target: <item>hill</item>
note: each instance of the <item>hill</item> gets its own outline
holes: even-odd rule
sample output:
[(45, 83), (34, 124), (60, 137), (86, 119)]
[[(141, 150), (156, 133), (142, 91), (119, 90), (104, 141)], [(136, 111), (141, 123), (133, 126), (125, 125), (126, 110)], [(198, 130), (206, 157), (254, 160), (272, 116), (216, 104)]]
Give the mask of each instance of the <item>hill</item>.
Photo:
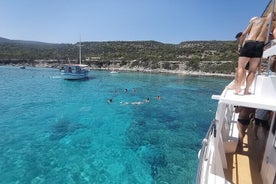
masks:
[[(107, 42), (82, 42), (82, 56), (84, 60), (83, 63), (90, 65), (93, 68), (112, 68), (151, 69), (180, 70), (199, 71), (215, 73), (233, 73), (237, 58), (236, 49), (237, 47), (235, 41), (195, 41), (183, 42), (179, 44), (166, 44), (154, 41), (109, 41)], [(44, 65), (55, 67), (61, 64), (69, 61), (73, 62), (77, 62), (78, 56), (78, 43), (74, 44), (56, 44), (28, 41), (8, 40), (10, 39), (0, 38), (0, 64), (15, 64)]]

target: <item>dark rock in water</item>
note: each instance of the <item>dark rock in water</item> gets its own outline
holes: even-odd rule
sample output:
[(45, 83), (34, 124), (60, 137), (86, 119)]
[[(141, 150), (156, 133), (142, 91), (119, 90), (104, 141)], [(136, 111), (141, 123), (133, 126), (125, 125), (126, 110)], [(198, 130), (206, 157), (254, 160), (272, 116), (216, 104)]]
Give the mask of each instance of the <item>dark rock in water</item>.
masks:
[(162, 153), (157, 153), (159, 154), (155, 155), (152, 161), (151, 165), (157, 167), (163, 167), (167, 166), (167, 161), (164, 154)]
[(165, 123), (167, 127), (171, 130), (176, 130), (182, 127), (182, 124), (179, 122), (174, 121), (170, 121)]
[(145, 121), (139, 121), (135, 124), (142, 127), (145, 127), (146, 123)]
[(151, 166), (151, 175), (154, 179), (155, 177), (156, 176), (158, 175), (158, 168), (152, 165)]
[(62, 120), (58, 122), (50, 129), (52, 129), (51, 132), (50, 140), (59, 140), (66, 136), (68, 132), (70, 123), (69, 121)]
[(159, 119), (160, 117), (160, 122), (172, 122), (177, 120), (177, 118), (173, 116), (169, 115), (165, 115), (160, 113), (159, 117), (160, 115)]
[(85, 125), (72, 123), (71, 122), (64, 120), (59, 120), (51, 129), (50, 141), (51, 140), (59, 140), (63, 138), (69, 134), (71, 134), (77, 130), (85, 127), (83, 126)]
[(147, 146), (141, 146), (137, 151), (137, 152), (144, 160), (150, 164), (152, 168), (164, 167), (167, 166), (167, 162), (165, 154), (159, 149), (155, 147), (150, 145), (145, 145)]
[[(126, 139), (127, 137), (126, 142), (127, 146), (133, 149), (136, 149), (142, 145), (143, 145), (143, 137), (144, 133), (143, 129), (139, 128), (141, 127), (135, 123), (134, 123), (129, 127), (128, 128), (125, 134), (126, 134)], [(141, 126), (143, 126), (142, 124)]]
[(154, 178), (156, 178), (158, 174), (158, 169), (161, 168), (165, 167), (167, 166), (167, 162), (165, 154), (158, 148), (155, 147), (151, 145), (143, 145), (145, 146), (140, 146), (137, 150), (137, 152), (140, 156), (144, 160), (149, 164), (150, 164), (151, 172), (151, 176)]

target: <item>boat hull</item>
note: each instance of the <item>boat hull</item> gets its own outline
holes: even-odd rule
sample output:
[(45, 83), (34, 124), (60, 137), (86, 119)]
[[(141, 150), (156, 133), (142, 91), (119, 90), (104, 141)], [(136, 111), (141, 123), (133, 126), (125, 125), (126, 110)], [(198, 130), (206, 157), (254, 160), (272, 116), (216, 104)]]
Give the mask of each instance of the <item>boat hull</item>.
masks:
[(87, 65), (72, 64), (67, 65), (63, 66), (61, 70), (60, 71), (61, 78), (68, 80), (76, 80), (81, 79), (88, 78), (89, 72), (90, 70), (85, 66)]
[(88, 78), (89, 71), (88, 73), (88, 71), (84, 73), (62, 73), (61, 71), (61, 76), (63, 79), (70, 80), (76, 80)]

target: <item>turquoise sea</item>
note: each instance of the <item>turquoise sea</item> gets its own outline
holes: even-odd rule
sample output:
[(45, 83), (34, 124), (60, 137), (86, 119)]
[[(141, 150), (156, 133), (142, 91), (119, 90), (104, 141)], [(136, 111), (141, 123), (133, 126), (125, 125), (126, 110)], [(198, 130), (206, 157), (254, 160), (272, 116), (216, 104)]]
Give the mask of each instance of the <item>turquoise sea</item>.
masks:
[[(67, 81), (59, 78), (59, 70), (55, 69), (33, 68), (19, 69), (18, 67), (0, 66), (0, 74), (0, 115), (0, 183), (7, 184), (101, 184), (151, 184), (155, 183), (162, 184), (195, 183), (198, 160), (197, 156), (203, 138), (215, 113), (217, 101), (211, 99), (211, 94), (220, 94), (223, 89), (232, 79), (212, 77), (193, 77), (189, 76), (126, 72), (111, 74), (106, 71), (92, 71), (89, 80), (73, 81)], [(146, 98), (150, 99), (150, 103), (144, 103)], [(112, 103), (108, 103), (107, 99), (112, 99)], [(158, 94), (162, 99), (157, 99)], [(142, 102), (137, 104), (131, 102)]]

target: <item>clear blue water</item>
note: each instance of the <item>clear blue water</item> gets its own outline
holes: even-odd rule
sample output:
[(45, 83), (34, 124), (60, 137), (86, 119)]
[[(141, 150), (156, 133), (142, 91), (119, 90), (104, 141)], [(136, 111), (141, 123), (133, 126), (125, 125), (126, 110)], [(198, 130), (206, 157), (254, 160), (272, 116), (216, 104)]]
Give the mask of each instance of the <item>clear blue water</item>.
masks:
[[(197, 153), (201, 146), (201, 142), (215, 113), (217, 101), (211, 99), (211, 94), (218, 94), (231, 79), (210, 77), (194, 77), (174, 75), (131, 73), (110, 74), (104, 71), (92, 71), (90, 80), (76, 81), (67, 81), (60, 78), (58, 69), (24, 68), (1, 66), (0, 71), (1, 75), (0, 82), (0, 133), (0, 183), (7, 184), (11, 183), (36, 184), (52, 183), (71, 184), (99, 183), (114, 184), (128, 183), (135, 184), (168, 183), (174, 184), (183, 183), (194, 183), (197, 169)], [(130, 104), (130, 102), (144, 102), (145, 98), (150, 98), (150, 102), (137, 105)], [(112, 97), (113, 103), (106, 103)], [(161, 99), (157, 100), (159, 94)]]

